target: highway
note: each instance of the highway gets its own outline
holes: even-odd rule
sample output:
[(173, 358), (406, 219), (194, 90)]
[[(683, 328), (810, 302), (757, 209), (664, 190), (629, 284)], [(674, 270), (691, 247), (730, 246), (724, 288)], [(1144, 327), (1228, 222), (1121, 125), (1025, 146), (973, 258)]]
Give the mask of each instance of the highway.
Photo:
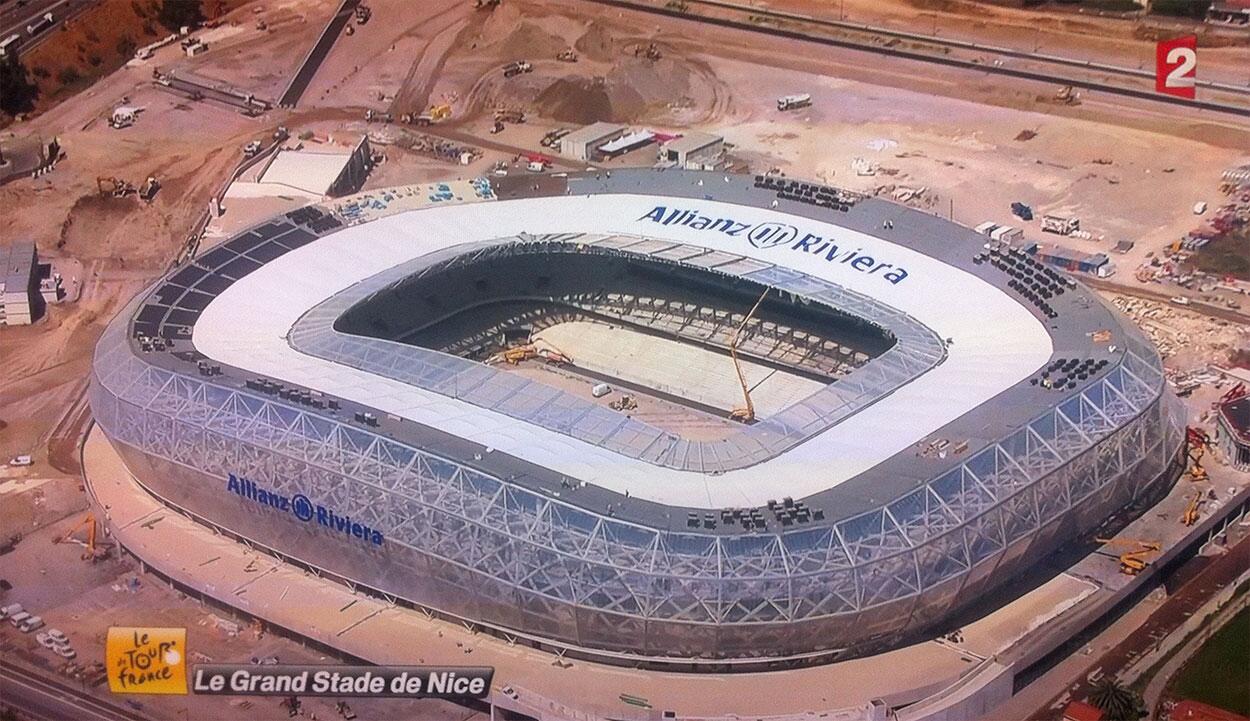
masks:
[[(0, 41), (15, 34), (21, 38), (18, 44), (18, 55), (39, 45), (51, 36), (65, 21), (83, 13), (98, 0), (28, 0), (24, 3), (16, 2), (6, 3), (0, 11)], [(53, 13), (53, 24), (30, 37), (26, 27), (49, 12)]]
[[(864, 33), (884, 37), (931, 44), (946, 48), (970, 50), (1042, 63), (1097, 71), (1119, 76), (1142, 78), (1153, 81), (1155, 76), (1153, 71), (1077, 59), (1037, 52), (1024, 51), (1008, 47), (891, 29), (883, 27), (749, 6), (720, 0), (686, 0), (691, 4), (736, 11), (748, 12), (760, 16), (793, 21)], [(1208, 80), (1197, 79), (1197, 86), (1227, 91), (1250, 96), (1250, 84), (1244, 86)]]
[[(1062, 74), (1065, 65), (1130, 79), (1123, 71), (1130, 71), (1134, 77), (1141, 71), (1006, 49), (1000, 52), (1052, 66), (1054, 70), (1031, 70), (974, 59), (967, 59), (893, 47), (865, 40), (842, 39), (814, 33), (810, 30), (789, 29), (724, 17), (692, 14), (686, 11), (633, 0), (584, 0), (590, 3), (660, 15), (700, 23), (888, 56), (1056, 85), (1063, 85), (1175, 106), (1179, 106), (1250, 118), (1250, 106), (1210, 100), (1192, 100), (1156, 93), (1153, 88), (1131, 87), (1104, 81)], [(707, 0), (701, 0), (716, 9), (747, 12), (755, 16), (767, 16), (793, 24), (797, 20), (814, 26), (830, 25), (880, 36), (884, 35), (941, 45), (948, 49), (964, 50), (971, 46), (984, 53), (995, 53), (986, 46), (829, 20), (804, 20), (804, 16)], [(1207, 90), (1242, 93), (1241, 87), (1220, 85)], [(1139, 83), (1143, 78), (1130, 77)]]
[(14, 663), (11, 659), (11, 649), (0, 644), (0, 697), (5, 705), (11, 706), (31, 718), (52, 721), (139, 721), (148, 718), (135, 709), (122, 704), (103, 700), (63, 679), (42, 675), (26, 667)]

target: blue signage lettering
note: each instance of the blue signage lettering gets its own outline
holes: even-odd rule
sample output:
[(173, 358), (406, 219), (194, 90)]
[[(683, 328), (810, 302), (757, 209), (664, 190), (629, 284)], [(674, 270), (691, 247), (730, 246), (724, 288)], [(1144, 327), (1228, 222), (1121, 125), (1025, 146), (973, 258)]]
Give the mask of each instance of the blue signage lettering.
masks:
[(312, 502), (307, 496), (300, 494), (290, 497), (262, 488), (252, 480), (230, 473), (227, 480), (226, 490), (259, 505), (267, 506), (279, 511), (291, 513), (298, 520), (304, 522), (312, 522), (351, 537), (369, 542), (378, 546), (382, 545), (384, 538), (382, 532), (361, 523), (354, 521), (349, 517), (340, 515), (322, 505)]
[(827, 262), (843, 264), (859, 272), (872, 275), (880, 273), (885, 280), (896, 285), (908, 277), (908, 272), (900, 266), (878, 261), (873, 257), (863, 253), (861, 248), (850, 249), (839, 245), (831, 239), (810, 233), (801, 234), (794, 226), (773, 222), (766, 222), (753, 225), (728, 218), (717, 218), (701, 215), (697, 211), (657, 206), (639, 218), (667, 226), (672, 225), (688, 227), (692, 229), (719, 232), (731, 237), (745, 237), (753, 246), (763, 249), (785, 246), (792, 250), (823, 257)]

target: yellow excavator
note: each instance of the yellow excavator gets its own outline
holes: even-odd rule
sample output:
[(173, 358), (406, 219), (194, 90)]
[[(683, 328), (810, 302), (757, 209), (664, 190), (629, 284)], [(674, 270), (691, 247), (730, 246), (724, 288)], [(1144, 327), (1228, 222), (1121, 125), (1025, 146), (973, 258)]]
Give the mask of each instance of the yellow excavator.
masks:
[[(89, 513), (63, 536), (55, 537), (52, 542), (59, 543), (72, 541), (83, 544), (84, 550), (81, 559), (95, 561), (107, 555), (107, 549), (96, 547), (96, 521), (93, 514)], [(87, 531), (87, 537), (85, 543), (73, 538), (74, 533), (85, 527)]]
[(1193, 526), (1200, 517), (1199, 509), (1202, 502), (1203, 491), (1199, 490), (1191, 497), (1183, 514), (1181, 520), (1182, 524), (1187, 527)]
[(743, 331), (758, 310), (768, 292), (767, 287), (737, 328), (729, 346), (729, 351), (734, 364), (744, 397), (744, 406), (731, 410), (730, 419), (746, 423), (755, 421), (755, 411), (743, 370), (737, 355), (737, 350)]
[(1126, 575), (1133, 576), (1137, 575), (1148, 566), (1146, 557), (1159, 552), (1162, 546), (1157, 542), (1143, 541), (1135, 539), (1107, 538), (1097, 538), (1096, 541), (1110, 546), (1130, 547), (1133, 549), (1124, 552), (1119, 556), (1120, 572)]

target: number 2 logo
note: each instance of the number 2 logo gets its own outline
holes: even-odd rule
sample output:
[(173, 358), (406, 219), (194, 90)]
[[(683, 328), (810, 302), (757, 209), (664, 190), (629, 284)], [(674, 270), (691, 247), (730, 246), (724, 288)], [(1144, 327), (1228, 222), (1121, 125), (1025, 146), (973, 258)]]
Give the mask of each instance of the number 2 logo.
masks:
[(1196, 46), (1196, 36), (1187, 36), (1158, 42), (1156, 50), (1156, 92), (1191, 99), (1195, 98), (1197, 57)]

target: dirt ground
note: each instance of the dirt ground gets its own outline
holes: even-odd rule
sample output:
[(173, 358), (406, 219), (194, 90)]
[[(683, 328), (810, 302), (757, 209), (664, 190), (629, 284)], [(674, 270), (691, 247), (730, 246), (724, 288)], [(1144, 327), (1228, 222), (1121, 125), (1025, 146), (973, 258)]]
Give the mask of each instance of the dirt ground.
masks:
[[(537, 142), (547, 130), (604, 118), (669, 132), (701, 130), (725, 136), (735, 171), (762, 172), (770, 169), (888, 196), (902, 189), (921, 190), (913, 204), (971, 226), (986, 220), (1011, 223), (1010, 202), (1025, 201), (1036, 211), (1078, 214), (1094, 240), (1058, 239), (1027, 223), (1026, 237), (1090, 252), (1106, 252), (1119, 239), (1137, 242), (1131, 254), (1112, 256), (1121, 271), (1113, 280), (1132, 286), (1131, 269), (1195, 224), (1190, 208), (1201, 199), (1214, 204), (1221, 171), (1250, 159), (1250, 122), (1106, 96), (1090, 96), (1074, 107), (1049, 103), (1054, 87), (773, 38), (567, 0), (508, 0), (498, 11), (476, 11), (463, 0), (372, 0), (373, 18), (337, 42), (296, 110), (277, 109), (256, 118), (173, 94), (150, 83), (153, 68), (188, 70), (273, 100), (279, 95), (338, 3), (334, 0), (254, 0), (223, 14), (218, 27), (202, 31), (211, 49), (189, 60), (174, 43), (146, 62), (127, 64), (12, 130), (23, 138), (59, 138), (67, 156), (50, 174), (0, 186), (0, 243), (35, 239), (42, 259), (75, 266), (82, 294), (32, 327), (0, 328), (0, 459), (30, 452), (36, 465), (0, 475), (0, 523), (40, 533), (76, 519), (86, 504), (78, 490), (72, 447), (85, 413), (82, 400), (91, 354), (104, 325), (125, 302), (168, 267), (194, 223), (239, 163), (244, 143), (269, 136), (279, 126), (342, 140), (368, 133), (382, 140), (398, 128), (364, 123), (364, 111), (419, 112), (432, 103), (451, 103), (453, 120), (430, 130), (481, 142), (485, 152), (469, 166), (452, 165), (381, 141), (374, 145), (385, 157), (366, 188), (488, 175), (499, 161), (516, 174), (521, 152), (547, 152)], [(976, 5), (958, 0), (770, 0), (770, 6), (1071, 55), (1134, 66), (1153, 62), (1153, 24)], [(1238, 327), (1207, 328), (1181, 319), (1174, 362), (1190, 369), (1245, 343)], [(1250, 82), (1250, 44), (1203, 49), (1202, 77)], [(108, 589), (128, 569), (110, 566), (59, 623), (99, 614), (88, 605), (125, 608), (130, 597)], [(152, 175), (164, 184), (153, 203), (99, 196), (96, 178), (118, 177), (137, 185)], [(196, 624), (204, 612), (161, 589), (151, 602)], [(528, 121), (490, 136), (491, 114), (499, 105), (524, 109)], [(813, 107), (785, 115), (775, 110), (775, 98), (791, 92), (811, 92)], [(105, 120), (120, 103), (143, 108), (134, 127), (113, 131)], [(504, 80), (499, 67), (518, 58), (533, 62), (534, 72)], [(652, 165), (655, 148), (644, 148), (612, 163)], [(77, 44), (54, 49), (52, 40), (39, 53), (78, 55)], [(851, 167), (858, 157), (876, 173), (860, 176)], [(555, 55), (572, 47), (579, 62), (560, 62)], [(662, 57), (649, 61), (642, 53), (654, 42)], [(45, 538), (36, 556), (53, 547)]]

